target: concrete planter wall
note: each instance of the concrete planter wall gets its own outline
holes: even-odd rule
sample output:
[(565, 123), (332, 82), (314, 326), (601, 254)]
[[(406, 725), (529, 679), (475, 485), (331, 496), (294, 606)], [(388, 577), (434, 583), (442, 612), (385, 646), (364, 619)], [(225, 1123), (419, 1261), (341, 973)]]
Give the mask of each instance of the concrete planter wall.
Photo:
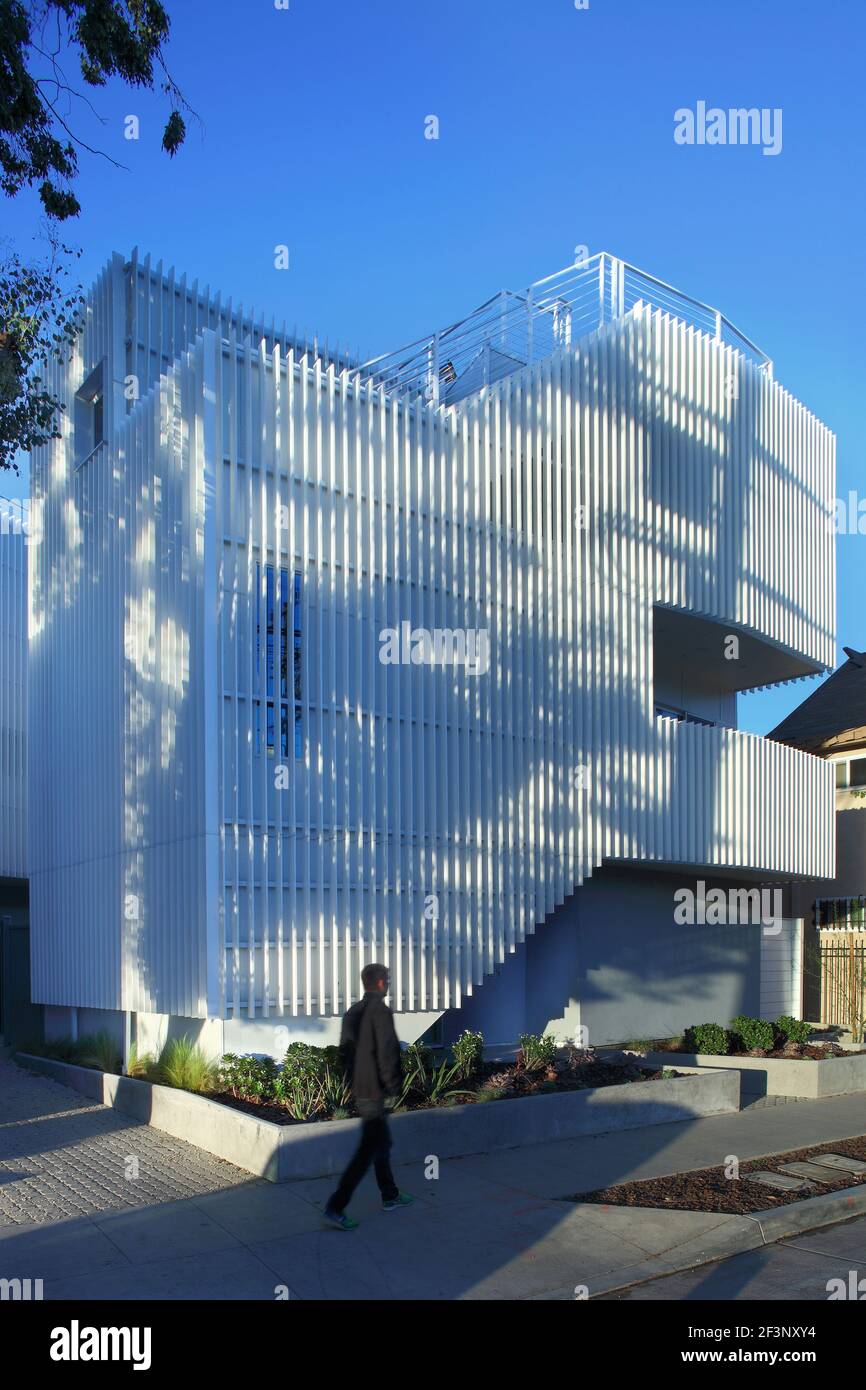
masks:
[(664, 1067), (735, 1070), (740, 1073), (742, 1094), (752, 1097), (768, 1095), (820, 1098), (866, 1091), (866, 1053), (827, 1059), (823, 1061), (659, 1052), (648, 1052), (645, 1061), (655, 1066)]
[[(691, 1073), (681, 1078), (406, 1113), (392, 1117), (396, 1162), (422, 1161), (429, 1155), (447, 1158), (733, 1112), (739, 1109), (740, 1079), (737, 1070), (697, 1070), (679, 1061), (676, 1068)], [(119, 1077), (49, 1059), (19, 1054), (20, 1062), (136, 1119), (202, 1148), (253, 1173), (277, 1182), (341, 1173), (358, 1141), (358, 1121), (350, 1120), (281, 1126), (194, 1094), (125, 1077)]]

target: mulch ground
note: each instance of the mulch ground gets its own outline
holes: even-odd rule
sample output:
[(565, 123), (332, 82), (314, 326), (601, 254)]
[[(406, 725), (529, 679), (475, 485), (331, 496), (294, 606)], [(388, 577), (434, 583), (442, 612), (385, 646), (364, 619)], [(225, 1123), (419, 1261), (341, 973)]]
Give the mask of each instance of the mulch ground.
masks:
[[(850, 1050), (846, 1050), (833, 1043), (808, 1043), (806, 1044), (790, 1044), (785, 1047), (769, 1050), (757, 1048), (750, 1050), (736, 1049), (727, 1054), (733, 1058), (763, 1058), (789, 1061), (802, 1060), (820, 1061), (859, 1054)], [(679, 1043), (673, 1046), (653, 1050), (662, 1050), (688, 1054), (688, 1049)]]
[[(501, 1093), (497, 1088), (496, 1099), (516, 1099), (538, 1094), (631, 1084), (639, 1084), (681, 1075), (670, 1068), (641, 1068), (634, 1064), (624, 1065), (595, 1060), (566, 1070), (528, 1071), (498, 1062), (485, 1063), (469, 1086), (476, 1087), (492, 1080), (505, 1083)], [(208, 1092), (208, 1099), (280, 1125), (327, 1123), (330, 1117), (321, 1114), (304, 1121), (295, 1120), (283, 1106), (237, 1097), (228, 1092)], [(430, 1103), (417, 1097), (412, 1097), (403, 1109), (411, 1111), (433, 1108)], [(454, 1098), (453, 1104), (474, 1104), (483, 1103), (476, 1092)]]
[(829, 1192), (864, 1184), (866, 1177), (826, 1170), (827, 1182), (811, 1184), (792, 1192), (777, 1192), (764, 1186), (742, 1181), (749, 1172), (776, 1170), (778, 1163), (807, 1160), (821, 1154), (832, 1153), (866, 1161), (866, 1135), (742, 1162), (739, 1181), (727, 1178), (723, 1166), (660, 1178), (621, 1184), (589, 1192), (574, 1194), (565, 1200), (610, 1206), (648, 1207), (725, 1214), (748, 1214), (769, 1210)]

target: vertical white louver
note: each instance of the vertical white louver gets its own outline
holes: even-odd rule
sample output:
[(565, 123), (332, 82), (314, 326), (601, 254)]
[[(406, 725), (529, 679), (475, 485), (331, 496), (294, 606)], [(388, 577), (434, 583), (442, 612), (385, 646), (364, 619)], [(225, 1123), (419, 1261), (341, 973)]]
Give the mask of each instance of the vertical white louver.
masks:
[(20, 504), (0, 499), (0, 877), (23, 878), (27, 876), (27, 787), (26, 783), (27, 693), (27, 598), (26, 511)]
[[(39, 999), (176, 1013), (253, 1016), (338, 1013), (357, 995), (360, 966), (376, 958), (391, 963), (395, 1008), (435, 1011), (456, 1005), (606, 858), (808, 875), (828, 872), (833, 858), (833, 774), (813, 757), (728, 729), (675, 724), (654, 718), (652, 618), (655, 603), (732, 624), (817, 667), (833, 663), (833, 440), (829, 432), (746, 357), (663, 313), (639, 306), (609, 326), (445, 410), (388, 392), (367, 377), (257, 340), (217, 314), (198, 313), (195, 342), (135, 405), (106, 450), (74, 474), (61, 446), (35, 470), (42, 523), (33, 588), (44, 613), (32, 636), (38, 821), (43, 839), (33, 863), (34, 970)], [(381, 663), (381, 634), (409, 622), (413, 629), (484, 632), (489, 643), (489, 670)], [(46, 773), (59, 763), (67, 775), (63, 805), (52, 799)], [(300, 635), (299, 696), (294, 695), (296, 624)], [(301, 712), (299, 757), (295, 757), (295, 705)]]

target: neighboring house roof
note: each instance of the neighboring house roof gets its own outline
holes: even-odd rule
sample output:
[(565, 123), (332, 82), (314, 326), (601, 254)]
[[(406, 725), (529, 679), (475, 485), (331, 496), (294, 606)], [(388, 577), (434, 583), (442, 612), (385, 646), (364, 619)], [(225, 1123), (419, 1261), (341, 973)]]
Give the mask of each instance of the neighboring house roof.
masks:
[(773, 740), (814, 751), (837, 742), (844, 743), (866, 741), (866, 653), (845, 647), (848, 660), (832, 674), (800, 705), (767, 736)]

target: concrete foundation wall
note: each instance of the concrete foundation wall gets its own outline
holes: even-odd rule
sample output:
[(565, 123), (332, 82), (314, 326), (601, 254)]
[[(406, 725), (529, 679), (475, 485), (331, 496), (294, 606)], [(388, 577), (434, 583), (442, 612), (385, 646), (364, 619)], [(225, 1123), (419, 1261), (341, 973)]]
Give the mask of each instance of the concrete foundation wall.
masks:
[[(132, 1015), (132, 1037), (140, 1056), (149, 1053), (158, 1056), (168, 1041), (188, 1035), (209, 1057), (218, 1058), (225, 1053), (269, 1055), (280, 1061), (291, 1043), (301, 1041), (320, 1047), (338, 1044), (342, 1018), (274, 1018), (269, 1021), (260, 1019), (204, 1019), (144, 1013)], [(82, 1008), (76, 1010), (63, 1006), (44, 1006), (45, 1039), (91, 1035), (103, 1031), (108, 1032), (122, 1050), (124, 1039), (124, 1014), (119, 1011)], [(442, 1016), (431, 1012), (395, 1015), (395, 1024), (400, 1041), (407, 1043), (415, 1042)]]
[[(674, 921), (675, 889), (695, 886), (698, 871), (663, 872), (601, 868), (460, 1008), (445, 1015), (445, 1038), (448, 1042), (465, 1028), (480, 1029), (490, 1045), (511, 1044), (521, 1032), (553, 1032), (561, 1039), (582, 1035), (592, 1045), (674, 1035), (692, 1023), (760, 1012), (761, 927), (757, 926), (680, 926)], [(739, 879), (706, 879), (707, 887), (740, 887)]]
[(123, 1044), (124, 1034), (124, 1016), (120, 1011), (86, 1008), (75, 1009), (67, 1006), (45, 1005), (44, 1009), (45, 1031), (46, 1041), (66, 1037), (78, 1038), (104, 1032), (108, 1033), (121, 1048)]

